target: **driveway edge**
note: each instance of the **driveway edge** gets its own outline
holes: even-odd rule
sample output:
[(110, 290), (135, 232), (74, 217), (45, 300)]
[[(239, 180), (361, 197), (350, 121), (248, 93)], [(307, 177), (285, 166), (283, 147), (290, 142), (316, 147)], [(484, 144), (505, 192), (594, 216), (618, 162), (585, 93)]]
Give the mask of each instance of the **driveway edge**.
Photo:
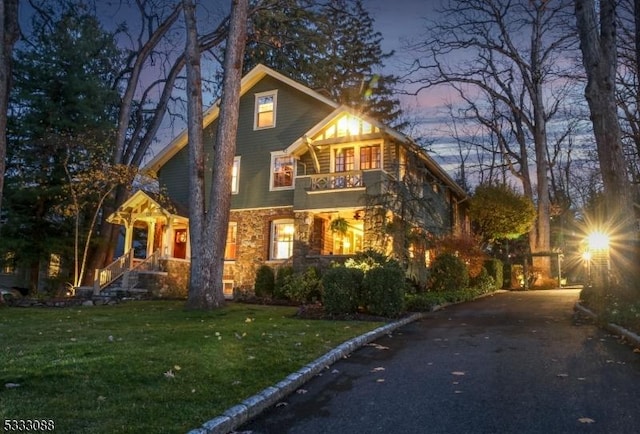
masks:
[[(616, 324), (612, 323), (604, 324), (604, 328), (614, 334), (621, 335), (633, 344), (639, 348), (640, 348), (640, 336)], [(594, 312), (583, 306), (579, 301), (575, 303), (574, 309), (581, 312), (594, 319), (597, 319), (597, 316)]]
[(296, 390), (324, 369), (361, 347), (398, 328), (425, 317), (426, 313), (416, 313), (380, 327), (343, 343), (284, 379), (278, 383), (263, 390), (257, 394), (228, 409), (221, 415), (204, 423), (201, 427), (191, 430), (187, 434), (226, 434), (253, 418), (266, 409), (276, 404), (288, 395)]

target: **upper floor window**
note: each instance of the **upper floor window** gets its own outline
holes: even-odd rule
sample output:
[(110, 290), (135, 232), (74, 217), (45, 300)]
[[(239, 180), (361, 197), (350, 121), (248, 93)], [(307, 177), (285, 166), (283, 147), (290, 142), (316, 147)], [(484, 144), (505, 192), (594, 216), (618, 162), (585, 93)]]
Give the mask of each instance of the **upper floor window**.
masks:
[(239, 190), (240, 165), (241, 156), (236, 156), (234, 159), (232, 170), (231, 189), (232, 194), (237, 194)]
[(276, 117), (277, 95), (277, 91), (272, 91), (255, 94), (255, 114), (254, 129), (270, 128), (275, 127)]
[(380, 160), (381, 162), (380, 153), (380, 145), (374, 146), (366, 146), (360, 148), (360, 170), (375, 169), (380, 168)]
[(271, 171), (270, 190), (291, 189), (294, 187), (294, 178), (296, 174), (296, 166), (294, 156), (283, 154), (278, 152), (276, 153), (272, 153), (271, 160)]
[(228, 228), (225, 248), (224, 259), (229, 261), (236, 260), (237, 256), (237, 222), (230, 222)]
[(341, 148), (335, 150), (335, 172), (341, 172), (350, 171), (355, 169), (355, 157), (354, 148)]
[(333, 172), (344, 172), (358, 170), (378, 169), (382, 167), (382, 156), (380, 143), (374, 145), (362, 146), (336, 147), (331, 155), (332, 161)]

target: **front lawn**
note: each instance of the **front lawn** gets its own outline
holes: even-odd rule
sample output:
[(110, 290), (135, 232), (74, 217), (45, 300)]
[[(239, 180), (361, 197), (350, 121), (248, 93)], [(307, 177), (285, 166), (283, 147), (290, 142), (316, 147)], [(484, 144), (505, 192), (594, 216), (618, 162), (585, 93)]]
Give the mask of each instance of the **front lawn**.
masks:
[(280, 380), (344, 341), (380, 326), (375, 322), (307, 320), (295, 318), (296, 308), (237, 304), (212, 312), (184, 311), (182, 302), (131, 302), (117, 305), (75, 308), (16, 308), (0, 307), (0, 420), (53, 420), (57, 433), (183, 433), (218, 415), (223, 411)]

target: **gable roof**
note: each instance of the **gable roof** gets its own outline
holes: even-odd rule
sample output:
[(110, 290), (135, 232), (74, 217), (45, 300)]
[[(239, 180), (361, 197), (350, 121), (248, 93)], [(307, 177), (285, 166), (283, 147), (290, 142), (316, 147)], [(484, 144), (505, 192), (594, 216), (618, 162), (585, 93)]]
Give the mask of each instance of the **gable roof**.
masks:
[(345, 105), (341, 105), (305, 133), (284, 150), (285, 154), (300, 155), (307, 151), (312, 137), (319, 133), (330, 124), (345, 114), (351, 115), (369, 123), (379, 130), (383, 134), (388, 136), (400, 143), (404, 144), (409, 150), (415, 153), (425, 164), (433, 174), (441, 180), (457, 195), (464, 198), (468, 195), (433, 158), (427, 154), (425, 150), (410, 137), (362, 113), (355, 109)]
[(160, 200), (155, 193), (138, 190), (114, 211), (107, 219), (110, 223), (117, 224), (126, 225), (132, 218), (136, 214), (140, 220), (140, 215), (144, 214), (145, 218), (154, 219), (159, 217), (172, 218), (188, 217), (188, 210), (173, 203), (161, 204), (169, 199)]
[[(241, 80), (240, 97), (246, 93), (255, 85), (266, 76), (270, 76), (321, 102), (334, 108), (339, 106), (339, 104), (304, 85), (264, 65), (259, 64), (246, 74)], [(188, 143), (188, 136), (186, 127), (182, 132), (175, 137), (170, 143), (161, 150), (147, 163), (143, 166), (143, 171), (156, 171), (160, 168)], [(220, 109), (220, 100), (218, 99), (211, 107), (204, 112), (203, 117), (203, 128), (205, 128), (218, 118)]]

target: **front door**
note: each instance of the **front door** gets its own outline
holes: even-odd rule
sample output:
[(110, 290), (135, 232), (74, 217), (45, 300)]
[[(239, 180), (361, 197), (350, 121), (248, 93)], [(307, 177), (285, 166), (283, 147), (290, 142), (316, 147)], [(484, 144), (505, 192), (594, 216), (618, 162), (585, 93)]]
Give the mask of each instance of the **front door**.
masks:
[(176, 229), (175, 232), (173, 258), (184, 259), (186, 258), (187, 244), (187, 229)]

